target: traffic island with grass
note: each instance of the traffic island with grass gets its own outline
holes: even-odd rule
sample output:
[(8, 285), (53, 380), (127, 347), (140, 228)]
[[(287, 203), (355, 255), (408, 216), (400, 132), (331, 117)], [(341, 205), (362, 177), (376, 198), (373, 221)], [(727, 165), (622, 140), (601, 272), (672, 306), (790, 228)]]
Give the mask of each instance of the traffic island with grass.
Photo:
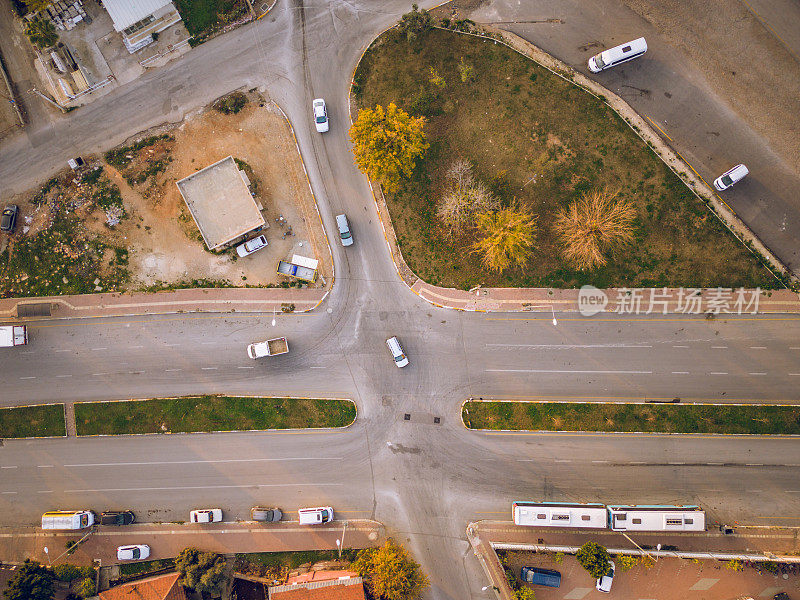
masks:
[(161, 398), (141, 400), (101, 402), (80, 402), (75, 404), (75, 416), (78, 435), (109, 435), (233, 431), (346, 427), (354, 422), (356, 415), (356, 406), (352, 401), (339, 399), (311, 399), (213, 396), (192, 396), (176, 398)]
[(42, 405), (7, 408), (0, 409), (0, 438), (53, 437), (65, 437), (66, 433), (63, 403)]
[[(356, 71), (353, 93), (359, 110), (395, 104), (413, 117), (425, 116), (424, 133), (430, 146), (410, 177), (402, 179), (397, 190), (387, 193), (387, 203), (403, 257), (413, 271), (428, 283), (463, 289), (482, 286), (575, 288), (587, 283), (600, 287), (777, 287), (779, 282), (629, 127), (627, 123), (599, 99), (497, 42), (438, 29), (405, 32), (402, 25), (381, 35), (367, 50)], [(495, 239), (515, 240), (501, 234), (514, 226), (519, 253), (498, 273), (484, 263)], [(597, 237), (599, 253), (585, 241)]]
[(639, 432), (656, 433), (723, 434), (800, 435), (800, 406), (772, 405), (697, 404), (563, 403), (516, 401), (469, 401), (462, 406), (462, 419), (467, 428), (487, 430), (535, 431)]

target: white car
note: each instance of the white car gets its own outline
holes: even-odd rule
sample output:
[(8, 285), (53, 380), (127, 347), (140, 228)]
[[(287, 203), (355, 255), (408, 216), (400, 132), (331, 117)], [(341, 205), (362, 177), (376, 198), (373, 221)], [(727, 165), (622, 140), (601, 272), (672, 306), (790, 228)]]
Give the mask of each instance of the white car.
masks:
[(257, 251), (267, 246), (268, 244), (266, 237), (262, 235), (257, 236), (257, 237), (250, 239), (236, 247), (237, 253), (239, 257), (244, 257)]
[(321, 98), (313, 100), (312, 106), (315, 125), (318, 132), (323, 133), (329, 131), (329, 124), (325, 101)]
[(407, 366), (410, 362), (404, 353), (397, 337), (392, 337), (386, 340), (386, 343), (391, 353), (397, 367), (400, 368)]
[(222, 522), (222, 510), (218, 508), (213, 509), (198, 509), (190, 512), (190, 523), (203, 523)]
[(610, 593), (612, 585), (615, 572), (615, 563), (609, 559), (608, 563), (609, 567), (606, 573), (598, 579), (597, 578), (596, 587), (597, 590), (606, 593)]
[(124, 560), (142, 560), (148, 558), (150, 555), (150, 547), (147, 545), (128, 545), (126, 546), (121, 546), (117, 548), (117, 559), (121, 561)]
[(299, 523), (302, 525), (313, 525), (327, 523), (333, 520), (334, 515), (332, 507), (316, 507), (314, 508), (302, 508), (298, 510), (299, 518)]
[(714, 186), (719, 192), (727, 189), (748, 175), (749, 171), (744, 164), (738, 164), (713, 181)]

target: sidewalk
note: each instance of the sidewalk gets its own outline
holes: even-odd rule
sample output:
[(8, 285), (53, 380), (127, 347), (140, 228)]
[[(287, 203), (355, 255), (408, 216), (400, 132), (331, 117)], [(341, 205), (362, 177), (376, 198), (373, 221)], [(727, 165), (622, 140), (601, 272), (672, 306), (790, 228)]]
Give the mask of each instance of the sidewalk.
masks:
[[(88, 532), (45, 532), (37, 528), (0, 528), (0, 562), (19, 563), (28, 558), (47, 564), (49, 559), (54, 564), (67, 562), (78, 565), (91, 565), (93, 559), (99, 559), (102, 565), (117, 564), (116, 547), (128, 544), (148, 544), (151, 549), (150, 559), (173, 558), (184, 548), (190, 546), (222, 554), (312, 550), (336, 550), (336, 539), (341, 539), (345, 522), (334, 522), (329, 526), (301, 526), (296, 522), (262, 525), (252, 522), (209, 524), (204, 525), (173, 523), (137, 524), (118, 527), (109, 526), (105, 527), (95, 526), (96, 531), (80, 544), (74, 554), (61, 556), (68, 541), (77, 541)], [(347, 521), (345, 547), (360, 548), (381, 545), (386, 535), (382, 523), (369, 520), (355, 519)]]
[(106, 293), (49, 297), (0, 299), (0, 320), (20, 318), (18, 306), (31, 305), (42, 306), (49, 310), (51, 319), (112, 317), (138, 315), (151, 315), (202, 312), (281, 312), (284, 305), (294, 304), (294, 312), (307, 312), (316, 307), (327, 295), (328, 289), (242, 288), (212, 288), (208, 289), (183, 289), (154, 293), (135, 292), (131, 293)]

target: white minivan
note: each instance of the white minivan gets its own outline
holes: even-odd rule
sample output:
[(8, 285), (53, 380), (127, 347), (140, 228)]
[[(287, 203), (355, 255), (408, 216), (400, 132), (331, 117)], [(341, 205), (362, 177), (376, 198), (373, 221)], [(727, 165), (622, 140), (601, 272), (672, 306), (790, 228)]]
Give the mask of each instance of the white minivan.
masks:
[(409, 361), (407, 357), (404, 353), (397, 337), (392, 337), (386, 340), (386, 343), (394, 359), (395, 363), (398, 368), (404, 367), (408, 365)]
[(336, 216), (336, 221), (342, 245), (346, 247), (352, 245), (354, 241), (352, 235), (347, 219), (345, 214), (341, 214)]
[(83, 529), (92, 526), (95, 522), (95, 516), (93, 512), (89, 510), (73, 511), (65, 511), (50, 511), (43, 514), (42, 519), (42, 529), (47, 530), (72, 530)]
[(313, 525), (327, 523), (333, 520), (334, 513), (332, 507), (316, 507), (314, 508), (302, 508), (298, 510), (299, 518), (299, 523), (302, 525)]
[(588, 67), (590, 71), (596, 73), (641, 56), (647, 51), (647, 44), (643, 36), (634, 40), (606, 50), (590, 58), (588, 62)]

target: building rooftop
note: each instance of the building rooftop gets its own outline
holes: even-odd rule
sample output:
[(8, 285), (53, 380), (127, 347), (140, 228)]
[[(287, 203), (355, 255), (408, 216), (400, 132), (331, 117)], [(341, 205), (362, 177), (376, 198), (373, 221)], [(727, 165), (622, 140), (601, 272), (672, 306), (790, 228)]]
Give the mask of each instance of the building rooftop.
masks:
[(256, 202), (249, 191), (246, 175), (240, 171), (233, 158), (229, 156), (176, 182), (181, 194), (189, 209), (209, 249), (217, 248), (265, 225), (265, 221)]
[(103, 0), (103, 5), (111, 17), (116, 31), (121, 31), (168, 5), (172, 4), (171, 0)]
[(275, 586), (269, 588), (269, 600), (365, 600), (362, 577), (350, 577), (346, 578)]
[(164, 575), (144, 579), (114, 587), (99, 594), (100, 600), (188, 600), (183, 586), (178, 583), (180, 573), (169, 573)]

